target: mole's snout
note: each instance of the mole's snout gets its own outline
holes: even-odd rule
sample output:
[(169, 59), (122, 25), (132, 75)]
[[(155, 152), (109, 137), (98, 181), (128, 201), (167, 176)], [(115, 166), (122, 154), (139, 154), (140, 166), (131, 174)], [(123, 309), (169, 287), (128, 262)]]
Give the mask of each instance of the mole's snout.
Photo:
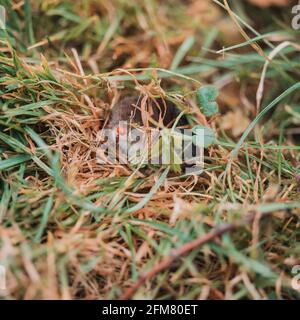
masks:
[(117, 137), (122, 136), (127, 134), (127, 130), (126, 125), (122, 124), (119, 124), (115, 129)]

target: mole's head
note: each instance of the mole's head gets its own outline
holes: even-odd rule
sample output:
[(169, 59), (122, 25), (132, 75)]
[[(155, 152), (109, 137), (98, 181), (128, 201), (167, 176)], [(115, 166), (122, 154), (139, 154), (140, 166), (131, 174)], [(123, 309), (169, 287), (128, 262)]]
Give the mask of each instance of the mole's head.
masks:
[(165, 101), (161, 97), (154, 100), (148, 99), (142, 107), (140, 99), (136, 96), (132, 96), (130, 97), (126, 97), (121, 100), (112, 108), (110, 117), (107, 128), (109, 129), (109, 138), (116, 142), (119, 150), (125, 154), (134, 150), (145, 150), (151, 133), (151, 144), (154, 145), (159, 138), (159, 132), (162, 127), (171, 128), (179, 114), (179, 112), (175, 104), (169, 101)]
[[(162, 126), (170, 128), (174, 123), (179, 112), (175, 104), (169, 101), (166, 101), (160, 98), (152, 101), (148, 99), (145, 106), (143, 111), (141, 110), (141, 106), (140, 99), (136, 96), (132, 96), (128, 97), (125, 97), (112, 108), (111, 113), (110, 119), (108, 124), (108, 128), (113, 129), (118, 136), (123, 134), (121, 133), (126, 133), (126, 127), (131, 128), (136, 126), (143, 127), (157, 127), (158, 122)], [(186, 124), (186, 120), (182, 118), (178, 124), (182, 125)], [(148, 113), (142, 116), (142, 112), (144, 112)]]
[(122, 134), (123, 129), (125, 121), (128, 125), (135, 123), (139, 125), (141, 121), (141, 117), (139, 108), (137, 104), (138, 104), (138, 98), (136, 97), (126, 97), (119, 102), (112, 108), (110, 118), (108, 125), (109, 128), (117, 131), (117, 134)]

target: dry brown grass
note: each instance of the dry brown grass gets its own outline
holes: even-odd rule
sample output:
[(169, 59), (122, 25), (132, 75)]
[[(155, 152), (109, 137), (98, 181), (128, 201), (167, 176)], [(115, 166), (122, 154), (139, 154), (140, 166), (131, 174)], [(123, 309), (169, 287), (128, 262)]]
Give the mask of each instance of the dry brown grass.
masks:
[[(299, 133), (293, 133), (299, 125), (299, 112), (292, 108), (297, 102), (297, 93), (278, 104), (276, 111), (263, 119), (229, 166), (231, 153), (245, 129), (253, 120), (257, 112), (255, 96), (264, 60), (248, 46), (217, 55), (215, 50), (245, 41), (225, 10), (211, 1), (168, 2), (138, 1), (128, 4), (122, 1), (78, 1), (72, 8), (69, 1), (52, 1), (35, 1), (32, 8), (24, 8), (18, 1), (8, 10), (12, 21), (0, 46), (0, 106), (0, 146), (2, 154), (0, 162), (1, 195), (0, 216), (0, 262), (8, 269), (8, 288), (3, 298), (30, 299), (118, 299), (138, 281), (139, 277), (157, 267), (174, 249), (182, 253), (136, 288), (134, 298), (167, 299), (297, 299), (300, 295), (291, 288), (291, 267), (299, 263), (299, 190), (296, 177), (299, 173)], [(198, 176), (185, 176), (169, 171), (165, 179), (159, 181), (167, 168), (151, 166), (137, 170), (133, 167), (120, 165), (102, 166), (96, 160), (99, 133), (107, 120), (111, 106), (126, 93), (175, 100), (179, 105), (190, 110), (192, 122), (210, 127), (216, 132), (217, 142), (206, 150), (205, 172)], [(278, 57), (275, 64), (271, 64), (265, 86), (264, 106), (298, 80), (299, 76), (295, 68), (297, 54), (295, 50)], [(220, 114), (207, 119), (196, 104), (195, 91), (204, 83), (214, 83), (220, 90)], [(238, 225), (222, 235), (216, 232), (209, 243), (181, 252), (180, 248), (218, 229), (224, 223)], [(188, 36), (194, 36), (193, 44), (174, 70), (168, 72), (180, 45)], [(270, 51), (266, 38), (258, 44), (266, 53)], [(240, 224), (249, 213), (254, 217), (246, 224)], [(135, 207), (144, 199), (148, 199), (141, 208)], [(255, 25), (263, 34), (265, 25)], [(265, 15), (272, 15), (267, 9)]]

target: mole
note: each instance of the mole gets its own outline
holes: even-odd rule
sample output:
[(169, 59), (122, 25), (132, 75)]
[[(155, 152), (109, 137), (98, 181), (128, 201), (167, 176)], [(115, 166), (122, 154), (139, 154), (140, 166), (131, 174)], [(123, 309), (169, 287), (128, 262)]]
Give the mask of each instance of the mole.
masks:
[[(121, 130), (118, 124), (122, 121), (126, 121), (130, 126), (151, 127), (163, 126), (167, 128), (171, 128), (180, 113), (177, 107), (173, 102), (159, 98), (154, 100), (148, 99), (144, 108), (144, 110), (141, 110), (142, 107), (141, 102), (143, 100), (136, 96), (127, 96), (120, 101), (112, 108), (110, 118), (108, 124), (108, 128)], [(178, 120), (177, 126), (182, 126), (187, 125), (187, 121), (184, 115)], [(122, 133), (118, 131), (118, 134)]]
[[(185, 115), (181, 115), (180, 119), (176, 119), (180, 116), (180, 111), (177, 106), (173, 102), (165, 100), (161, 98), (153, 99), (147, 99), (144, 104), (142, 99), (136, 96), (127, 96), (122, 99), (112, 107), (109, 120), (106, 129), (107, 136), (110, 142), (108, 144), (116, 154), (116, 159), (129, 159), (129, 162), (133, 160), (138, 162), (143, 154), (144, 150), (148, 150), (148, 155), (152, 155), (152, 151), (155, 150), (155, 145), (159, 140), (161, 145), (160, 135), (160, 130), (164, 128), (171, 129), (176, 121), (176, 130), (182, 131), (189, 125)], [(161, 155), (157, 155), (157, 163), (161, 163)]]

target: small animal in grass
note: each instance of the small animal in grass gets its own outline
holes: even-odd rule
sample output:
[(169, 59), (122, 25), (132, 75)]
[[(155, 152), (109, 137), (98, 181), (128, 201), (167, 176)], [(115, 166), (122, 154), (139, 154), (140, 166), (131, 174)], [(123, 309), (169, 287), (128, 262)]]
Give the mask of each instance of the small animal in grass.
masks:
[[(112, 108), (110, 118), (107, 126), (108, 132), (108, 136), (111, 142), (116, 143), (117, 149), (124, 157), (127, 153), (130, 159), (140, 159), (138, 155), (136, 158), (137, 153), (141, 156), (145, 154), (146, 147), (149, 153), (159, 140), (160, 134), (158, 129), (167, 128), (172, 128), (176, 121), (176, 127), (183, 128), (188, 124), (186, 117), (184, 115), (177, 119), (180, 115), (180, 111), (174, 103), (158, 98), (154, 100), (148, 99), (143, 104), (142, 99), (135, 96), (133, 97), (125, 97)], [(151, 137), (150, 139), (149, 133), (151, 133)], [(156, 152), (161, 153), (161, 151)]]
[[(121, 134), (125, 131), (120, 122), (127, 122), (127, 124), (131, 126), (150, 127), (165, 126), (163, 127), (171, 128), (180, 113), (178, 109), (175, 104), (169, 101), (166, 101), (160, 98), (153, 100), (148, 99), (144, 107), (142, 105), (140, 97), (125, 97), (120, 101), (112, 108), (111, 113), (110, 119), (108, 124), (108, 128), (117, 130), (117, 135)], [(179, 119), (177, 126), (182, 126), (187, 124), (186, 118), (184, 116)]]

